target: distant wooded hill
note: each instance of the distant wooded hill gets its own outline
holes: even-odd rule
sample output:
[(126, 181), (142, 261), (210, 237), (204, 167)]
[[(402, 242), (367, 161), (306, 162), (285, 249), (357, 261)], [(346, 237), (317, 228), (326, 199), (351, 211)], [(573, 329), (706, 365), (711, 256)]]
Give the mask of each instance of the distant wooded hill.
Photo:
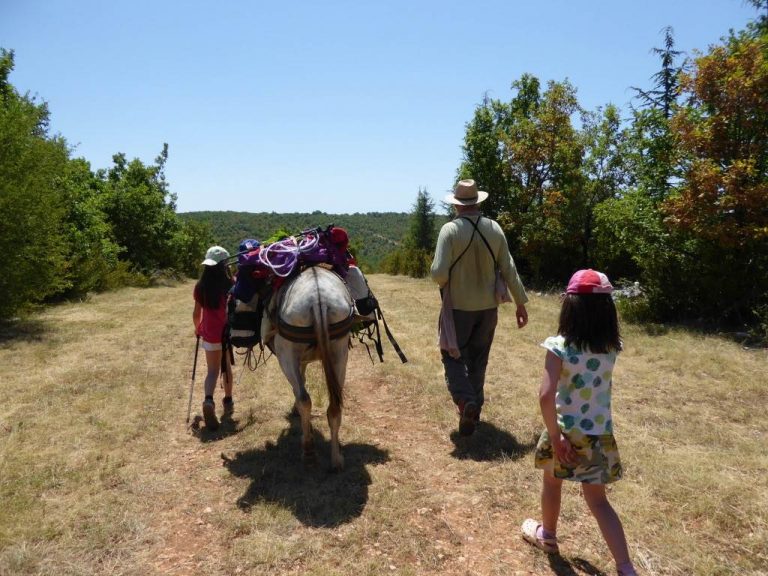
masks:
[[(234, 253), (242, 239), (253, 238), (263, 241), (280, 230), (296, 233), (318, 226), (325, 227), (331, 224), (345, 228), (349, 234), (354, 254), (362, 266), (369, 271), (377, 271), (382, 260), (387, 254), (397, 249), (405, 239), (409, 227), (410, 213), (379, 212), (346, 214), (329, 214), (319, 211), (308, 213), (259, 213), (224, 211), (180, 212), (181, 219), (200, 221), (210, 225), (215, 242)], [(436, 215), (435, 222), (437, 230), (446, 220), (446, 216)]]

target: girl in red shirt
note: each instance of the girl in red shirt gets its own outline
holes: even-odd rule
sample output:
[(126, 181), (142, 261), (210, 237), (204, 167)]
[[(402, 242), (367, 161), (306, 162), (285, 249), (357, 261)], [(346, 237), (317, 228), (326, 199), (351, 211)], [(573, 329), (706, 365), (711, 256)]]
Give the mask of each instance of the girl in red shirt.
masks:
[(228, 417), (234, 412), (234, 404), (232, 398), (232, 373), (228, 355), (222, 353), (222, 342), (227, 319), (227, 295), (233, 283), (226, 262), (229, 255), (225, 249), (219, 246), (214, 246), (208, 249), (204, 260), (201, 276), (195, 286), (193, 295), (195, 302), (193, 317), (196, 334), (202, 338), (202, 346), (205, 351), (207, 366), (207, 375), (205, 379), (205, 399), (202, 406), (204, 419), (207, 429), (216, 430), (219, 424), (216, 414), (213, 396), (218, 376), (221, 372), (224, 387), (223, 414)]

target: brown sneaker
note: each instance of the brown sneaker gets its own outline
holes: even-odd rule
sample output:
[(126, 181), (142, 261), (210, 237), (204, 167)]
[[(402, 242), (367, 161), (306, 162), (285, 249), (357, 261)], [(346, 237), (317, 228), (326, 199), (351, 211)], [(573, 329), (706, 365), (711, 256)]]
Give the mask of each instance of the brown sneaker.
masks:
[(202, 407), (203, 413), (203, 418), (205, 422), (206, 428), (212, 431), (217, 430), (219, 426), (219, 422), (216, 416), (215, 409), (215, 404), (213, 400), (205, 400)]
[(232, 398), (225, 396), (223, 400), (223, 416), (231, 417), (234, 412), (234, 402)]
[(479, 417), (479, 410), (476, 404), (470, 401), (464, 405), (461, 413), (459, 425), (459, 433), (464, 436), (469, 436), (473, 434)]

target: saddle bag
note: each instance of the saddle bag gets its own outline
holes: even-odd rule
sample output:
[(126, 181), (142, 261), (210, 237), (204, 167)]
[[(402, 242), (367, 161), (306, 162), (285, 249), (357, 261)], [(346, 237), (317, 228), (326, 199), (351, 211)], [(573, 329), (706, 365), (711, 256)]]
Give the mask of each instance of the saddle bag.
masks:
[(228, 319), (229, 341), (231, 346), (235, 348), (252, 348), (261, 342), (261, 320), (263, 312), (260, 298), (253, 298), (256, 302), (256, 307), (244, 303), (233, 297), (229, 299), (228, 308)]
[(356, 266), (350, 266), (345, 280), (351, 296), (354, 301), (356, 310), (358, 315), (367, 318), (359, 320), (364, 320), (363, 325), (367, 325), (375, 320), (375, 312), (378, 307), (378, 302), (369, 287), (366, 279), (361, 270)]
[(355, 300), (355, 306), (358, 312), (362, 316), (367, 316), (372, 315), (374, 311), (378, 308), (378, 302), (371, 292), (369, 292), (369, 296)]

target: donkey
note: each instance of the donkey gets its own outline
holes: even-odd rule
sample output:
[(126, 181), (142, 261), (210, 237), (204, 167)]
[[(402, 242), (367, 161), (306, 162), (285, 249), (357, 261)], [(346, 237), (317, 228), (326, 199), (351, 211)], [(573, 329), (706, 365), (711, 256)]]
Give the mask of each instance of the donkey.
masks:
[(306, 269), (279, 291), (277, 302), (277, 332), (272, 343), (273, 351), (277, 357), (282, 371), (291, 384), (295, 398), (295, 406), (301, 418), (303, 455), (307, 463), (315, 460), (311, 421), (312, 402), (305, 386), (305, 373), (307, 364), (320, 359), (323, 367), (329, 399), (327, 418), (331, 433), (331, 470), (340, 470), (344, 463), (339, 444), (339, 431), (341, 423), (344, 384), (346, 373), (349, 345), (349, 334), (354, 315), (354, 304), (345, 283), (336, 273), (315, 265)]

